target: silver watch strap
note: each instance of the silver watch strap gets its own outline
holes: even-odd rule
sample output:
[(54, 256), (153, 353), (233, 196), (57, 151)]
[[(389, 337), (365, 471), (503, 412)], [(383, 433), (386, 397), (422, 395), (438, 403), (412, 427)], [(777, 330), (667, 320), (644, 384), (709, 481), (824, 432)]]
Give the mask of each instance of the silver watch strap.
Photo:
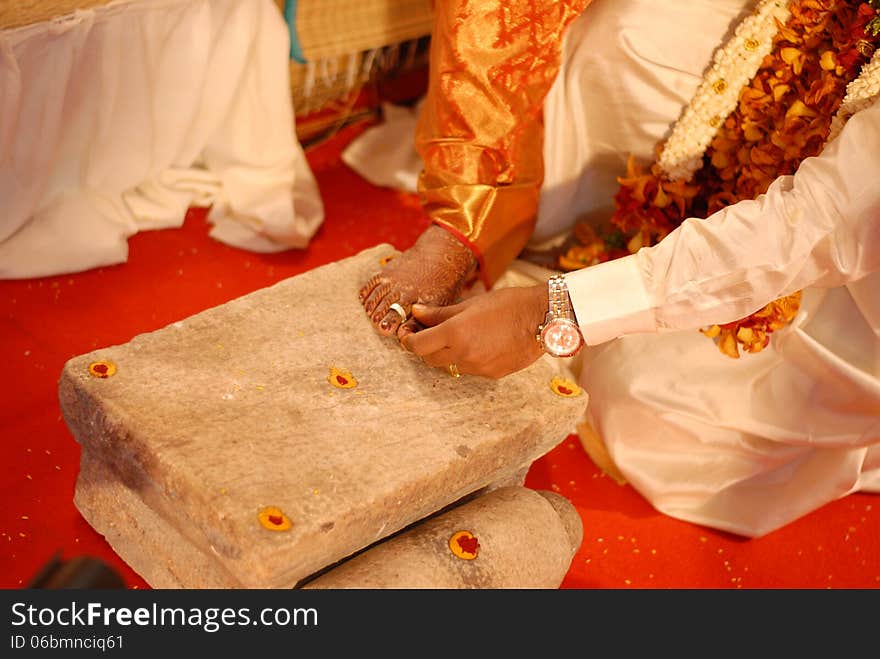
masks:
[(551, 315), (556, 317), (567, 318), (575, 322), (575, 320), (566, 283), (562, 275), (553, 275), (548, 281), (549, 305), (549, 311)]

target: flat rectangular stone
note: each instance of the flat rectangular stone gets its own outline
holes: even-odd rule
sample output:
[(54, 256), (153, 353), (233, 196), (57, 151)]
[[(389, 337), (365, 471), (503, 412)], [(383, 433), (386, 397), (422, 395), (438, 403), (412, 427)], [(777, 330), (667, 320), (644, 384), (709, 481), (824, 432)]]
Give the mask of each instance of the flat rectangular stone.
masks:
[[(464, 375), (457, 379), (427, 365), (373, 329), (357, 298), (357, 290), (384, 257), (397, 253), (390, 245), (380, 245), (347, 259), (323, 266), (118, 345), (73, 358), (64, 367), (58, 387), (63, 416), (91, 465), (80, 473), (75, 502), (84, 516), (141, 575), (168, 573), (179, 587), (288, 587), (484, 487), (511, 478), (572, 433), (586, 406), (586, 394), (569, 398), (554, 394), (549, 381), (562, 371), (548, 357), (500, 381)], [(111, 505), (124, 497), (127, 511), (142, 505), (156, 516), (148, 526), (127, 532), (123, 516), (114, 523)], [(258, 517), (268, 506), (279, 508), (291, 523), (289, 530), (267, 530)], [(164, 547), (162, 571), (149, 569), (155, 553), (136, 550), (145, 534), (152, 534), (150, 545)], [(116, 371), (106, 379), (90, 374), (90, 364), (112, 362)], [(351, 375), (358, 383), (349, 389), (334, 386), (334, 369)], [(196, 566), (194, 556), (217, 564)]]

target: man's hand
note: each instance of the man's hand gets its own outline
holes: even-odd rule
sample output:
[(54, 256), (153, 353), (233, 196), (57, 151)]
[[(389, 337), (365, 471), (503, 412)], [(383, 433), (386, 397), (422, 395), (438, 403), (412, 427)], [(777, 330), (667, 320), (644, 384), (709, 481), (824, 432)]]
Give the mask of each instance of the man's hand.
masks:
[(405, 348), (420, 356), (426, 364), (445, 369), (455, 363), (460, 373), (499, 378), (527, 367), (544, 354), (535, 337), (537, 327), (543, 321), (548, 305), (547, 285), (536, 286), (504, 288), (477, 295), (455, 305), (444, 307), (413, 305), (413, 317), (427, 328), (406, 336), (402, 342)]

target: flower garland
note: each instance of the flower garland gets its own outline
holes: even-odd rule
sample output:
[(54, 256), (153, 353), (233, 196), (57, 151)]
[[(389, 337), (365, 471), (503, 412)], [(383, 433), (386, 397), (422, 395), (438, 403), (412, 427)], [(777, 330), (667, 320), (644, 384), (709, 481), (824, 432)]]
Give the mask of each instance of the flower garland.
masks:
[[(601, 236), (585, 222), (575, 226), (574, 245), (558, 258), (561, 270), (573, 270), (629, 254), (661, 240), (687, 217), (705, 217), (742, 199), (752, 199), (765, 192), (776, 177), (794, 173), (802, 160), (816, 154), (839, 132), (845, 120), (880, 96), (880, 55), (873, 56), (880, 42), (880, 0), (762, 0), (715, 56), (701, 85), (647, 172), (631, 158), (615, 199), (616, 209), (611, 219), (612, 231)], [(799, 308), (799, 292), (774, 301), (745, 319), (700, 330), (715, 341), (722, 353), (737, 359), (741, 349), (754, 354), (768, 345), (771, 333), (791, 322)]]
[(691, 103), (686, 107), (681, 119), (675, 125), (658, 158), (658, 164), (668, 180), (690, 180), (703, 163), (703, 156), (723, 118), (728, 116), (736, 107), (740, 91), (754, 77), (765, 57), (771, 52), (774, 37), (778, 31), (776, 21), (785, 22), (789, 17), (788, 5), (780, 0), (762, 0), (754, 12), (740, 23), (728, 43), (716, 52), (711, 66)]
[[(868, 107), (878, 100), (880, 96), (880, 50), (876, 50), (870, 62), (863, 67), (861, 75), (850, 83), (847, 87), (847, 94), (842, 103), (830, 126), (829, 141), (837, 137), (846, 121), (857, 112)], [(880, 16), (874, 19), (877, 23), (877, 31), (874, 36), (880, 35)]]

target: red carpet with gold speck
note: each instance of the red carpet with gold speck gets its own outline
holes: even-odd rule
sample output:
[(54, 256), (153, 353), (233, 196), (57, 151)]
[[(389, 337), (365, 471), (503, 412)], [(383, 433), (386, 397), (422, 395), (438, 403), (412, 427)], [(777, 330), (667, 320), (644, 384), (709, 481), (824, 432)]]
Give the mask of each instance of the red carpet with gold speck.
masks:
[[(72, 502), (80, 450), (61, 417), (56, 389), (62, 366), (70, 358), (103, 346), (124, 343), (130, 339), (326, 263), (347, 257), (383, 241), (405, 250), (427, 225), (414, 196), (372, 186), (340, 162), (343, 147), (367, 125), (363, 123), (347, 128), (306, 152), (324, 198), (326, 219), (308, 249), (264, 256), (228, 247), (209, 238), (204, 210), (190, 210), (182, 229), (139, 233), (129, 240), (129, 261), (122, 265), (49, 278), (0, 282), (0, 357), (6, 370), (0, 398), (0, 494), (0, 588), (23, 588), (57, 551), (65, 560), (84, 555), (101, 558), (120, 572), (129, 588), (148, 588), (147, 584), (125, 564), (79, 514)], [(629, 485), (619, 485), (596, 468), (575, 436), (561, 437), (558, 446), (532, 466), (525, 485), (559, 492), (575, 504), (583, 520), (585, 538), (561, 587), (569, 589), (879, 588), (880, 580), (880, 497), (858, 493), (837, 501), (761, 539), (745, 539), (672, 519), (653, 510)]]

